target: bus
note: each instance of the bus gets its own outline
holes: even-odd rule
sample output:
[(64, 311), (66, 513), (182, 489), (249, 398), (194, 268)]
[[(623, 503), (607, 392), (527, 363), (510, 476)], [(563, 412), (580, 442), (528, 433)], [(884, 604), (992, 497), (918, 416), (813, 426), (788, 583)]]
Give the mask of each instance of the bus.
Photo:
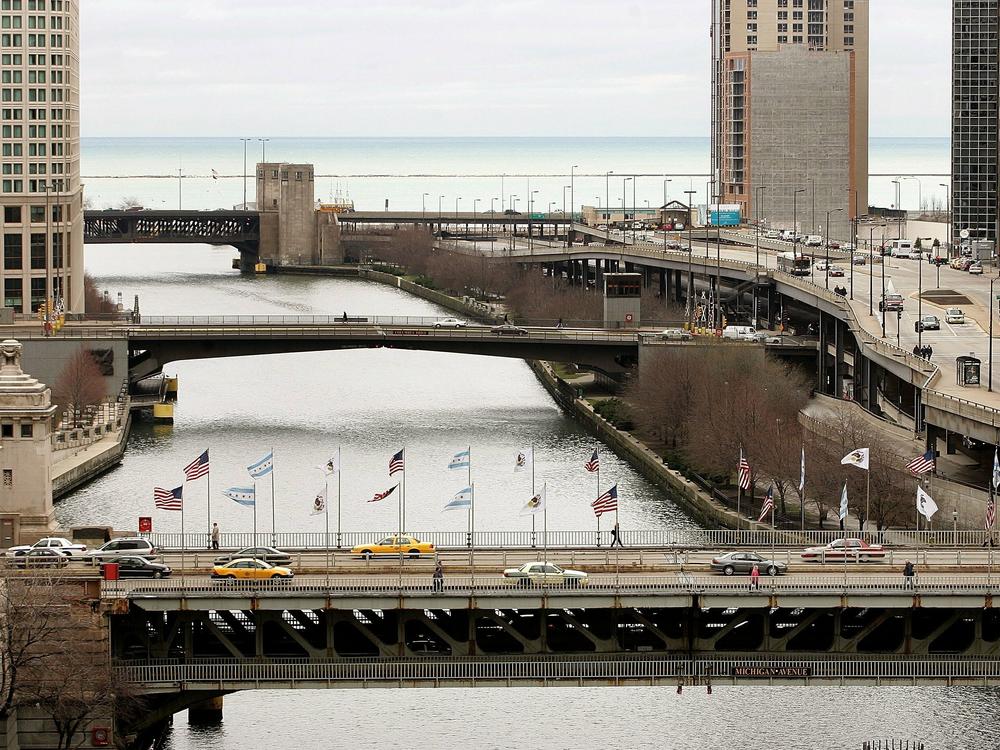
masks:
[(807, 257), (790, 252), (779, 253), (777, 258), (778, 269), (795, 276), (808, 276), (811, 272), (811, 259)]

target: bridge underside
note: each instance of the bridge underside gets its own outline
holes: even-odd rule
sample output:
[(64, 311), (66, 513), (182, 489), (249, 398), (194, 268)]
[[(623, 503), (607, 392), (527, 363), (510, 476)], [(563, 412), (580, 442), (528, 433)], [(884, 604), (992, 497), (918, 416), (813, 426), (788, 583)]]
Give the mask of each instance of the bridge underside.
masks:
[(220, 337), (174, 341), (158, 339), (145, 340), (138, 338), (130, 340), (130, 377), (133, 382), (158, 373), (168, 363), (183, 360), (367, 348), (381, 348), (445, 352), (450, 353), (575, 363), (585, 368), (601, 372), (611, 377), (619, 376), (632, 368), (636, 361), (637, 347), (633, 345), (554, 344), (550, 341), (536, 343), (511, 339), (462, 341), (446, 337), (423, 336), (413, 342), (397, 339), (389, 340), (374, 334), (370, 337), (353, 336), (342, 339), (302, 336), (274, 338), (244, 336)]

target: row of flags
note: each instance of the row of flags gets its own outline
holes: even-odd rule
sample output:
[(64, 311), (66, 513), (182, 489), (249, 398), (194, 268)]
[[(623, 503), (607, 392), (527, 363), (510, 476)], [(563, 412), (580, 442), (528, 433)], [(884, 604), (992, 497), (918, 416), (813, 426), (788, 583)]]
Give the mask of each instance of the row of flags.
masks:
[[(158, 509), (168, 511), (183, 511), (184, 484), (172, 489), (153, 487), (154, 506)], [(616, 484), (595, 499), (591, 504), (596, 517), (618, 510), (618, 492)], [(196, 481), (210, 472), (209, 450), (205, 451), (183, 469), (186, 482)], [(244, 507), (254, 507), (256, 503), (256, 487), (233, 487), (221, 491), (224, 496)], [(247, 467), (250, 478), (258, 479), (272, 474), (274, 469), (274, 456), (272, 451)], [(445, 506), (443, 511), (471, 509), (473, 498), (473, 489), (471, 485), (458, 492)], [(542, 512), (545, 508), (545, 485), (541, 491), (533, 495), (521, 510), (521, 516)], [(465, 449), (454, 454), (448, 465), (448, 469), (471, 469), (471, 449)], [(405, 449), (401, 449), (388, 460), (388, 473), (390, 477), (405, 472)], [(515, 472), (524, 471), (534, 460), (532, 448), (517, 452), (513, 466)], [(313, 499), (312, 516), (326, 512), (328, 502), (325, 486)], [(318, 468), (328, 477), (340, 472), (339, 457), (335, 455)], [(600, 474), (599, 450), (595, 449), (584, 465), (586, 472)], [(393, 496), (400, 487), (398, 483), (387, 489), (375, 492), (369, 502), (379, 502)]]

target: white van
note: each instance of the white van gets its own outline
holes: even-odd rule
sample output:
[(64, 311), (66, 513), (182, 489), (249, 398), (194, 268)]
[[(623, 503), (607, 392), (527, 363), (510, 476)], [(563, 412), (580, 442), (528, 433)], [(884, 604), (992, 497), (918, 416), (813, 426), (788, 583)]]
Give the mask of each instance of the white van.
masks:
[(723, 329), (722, 336), (723, 339), (729, 339), (747, 341), (754, 340), (757, 332), (753, 326), (745, 326), (735, 325), (733, 326), (727, 326)]
[(812, 247), (818, 247), (822, 246), (822, 237), (815, 235), (811, 235), (806, 237), (805, 241), (805, 245)]
[(891, 240), (887, 248), (889, 256), (900, 258), (912, 258), (915, 252), (913, 244), (910, 240), (900, 239), (895, 240)]

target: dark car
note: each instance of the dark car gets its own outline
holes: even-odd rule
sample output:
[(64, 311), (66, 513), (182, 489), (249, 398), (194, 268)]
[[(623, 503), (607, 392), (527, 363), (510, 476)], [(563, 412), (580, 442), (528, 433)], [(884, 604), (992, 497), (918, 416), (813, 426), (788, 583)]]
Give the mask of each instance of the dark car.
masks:
[(215, 564), (223, 564), (241, 558), (250, 558), (262, 560), (273, 565), (287, 565), (292, 562), (292, 558), (290, 554), (276, 549), (272, 547), (262, 546), (243, 548), (236, 552), (225, 554), (215, 558)]
[(67, 566), (70, 561), (69, 557), (64, 553), (54, 548), (38, 548), (30, 550), (23, 554), (13, 559), (11, 563), (13, 567), (26, 568), (55, 567), (62, 568)]
[(750, 574), (755, 563), (760, 573), (773, 576), (786, 574), (787, 565), (781, 562), (769, 560), (754, 552), (729, 552), (713, 558), (710, 565), (711, 569), (715, 571), (721, 571), (724, 575), (729, 576), (736, 574)]
[(494, 335), (507, 335), (518, 336), (527, 335), (528, 331), (525, 329), (509, 323), (505, 323), (505, 324), (494, 326), (491, 330)]
[[(162, 578), (170, 576), (172, 571), (167, 565), (150, 561), (141, 557), (120, 557), (116, 561), (119, 567), (119, 578)], [(107, 561), (100, 564), (102, 575), (106, 565), (112, 561)]]

